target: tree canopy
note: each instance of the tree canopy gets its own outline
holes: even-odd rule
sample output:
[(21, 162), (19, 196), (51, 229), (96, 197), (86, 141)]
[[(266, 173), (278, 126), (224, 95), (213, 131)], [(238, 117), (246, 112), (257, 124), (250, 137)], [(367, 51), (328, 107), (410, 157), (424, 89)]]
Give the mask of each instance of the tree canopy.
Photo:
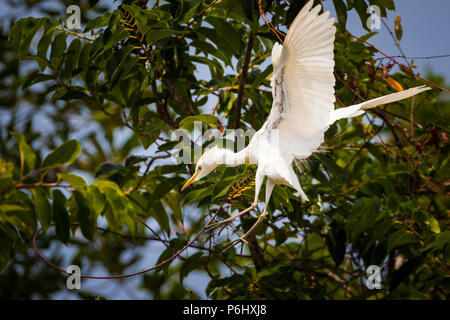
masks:
[[(220, 232), (203, 232), (206, 222), (219, 220), (249, 206), (253, 198), (253, 164), (232, 168), (219, 167), (205, 179), (181, 192), (181, 187), (195, 165), (175, 162), (172, 154), (179, 142), (171, 134), (180, 128), (192, 133), (195, 121), (218, 136), (229, 129), (260, 129), (272, 107), (270, 52), (306, 1), (256, 0), (224, 0), (116, 1), (112, 7), (91, 1), (80, 1), (81, 27), (68, 30), (65, 15), (48, 9), (44, 0), (26, 4), (41, 14), (16, 20), (9, 30), (2, 30), (0, 64), (0, 112), (1, 116), (0, 149), (0, 298), (48, 297), (65, 288), (65, 274), (44, 263), (33, 248), (33, 235), (40, 253), (64, 270), (69, 264), (81, 265), (82, 274), (94, 275), (92, 265), (101, 264), (108, 276), (135, 273), (142, 258), (149, 254), (148, 243), (162, 243), (156, 264), (138, 276), (140, 289), (157, 298), (268, 299), (446, 299), (448, 295), (448, 265), (450, 233), (448, 229), (450, 168), (448, 136), (450, 117), (449, 101), (441, 98), (446, 82), (441, 76), (417, 74), (413, 60), (387, 57), (369, 42), (376, 33), (368, 30), (369, 5), (378, 5), (382, 19), (395, 10), (394, 0), (332, 0), (337, 13), (335, 50), (336, 108), (424, 84), (433, 89), (416, 97), (370, 110), (365, 116), (337, 121), (326, 133), (326, 151), (313, 156), (297, 174), (310, 201), (302, 201), (290, 187), (276, 186), (265, 222), (255, 230), (247, 245), (221, 252), (226, 244), (253, 225), (258, 209)], [(347, 12), (355, 9), (368, 33), (359, 38), (346, 30)], [(196, 270), (210, 278), (204, 293), (195, 292), (182, 281)], [(367, 271), (372, 264), (381, 268), (381, 290), (366, 287)], [(393, 23), (385, 20), (396, 44), (401, 43), (402, 32), (400, 18)], [(83, 289), (75, 292), (83, 298), (111, 295)], [(66, 262), (67, 247), (76, 248), (72, 260)], [(63, 12), (70, 1), (59, 0)], [(393, 65), (401, 67), (397, 73), (390, 72)], [(202, 141), (204, 149), (211, 141)], [(180, 154), (191, 153), (187, 147)]]

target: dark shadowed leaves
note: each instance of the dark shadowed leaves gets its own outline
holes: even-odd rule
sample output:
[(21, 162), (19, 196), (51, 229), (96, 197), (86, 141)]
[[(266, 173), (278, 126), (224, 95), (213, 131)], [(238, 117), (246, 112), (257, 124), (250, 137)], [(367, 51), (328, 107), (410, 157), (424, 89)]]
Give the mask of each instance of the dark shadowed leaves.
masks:
[(70, 235), (70, 222), (66, 206), (66, 198), (60, 190), (56, 189), (53, 192), (53, 196), (52, 215), (56, 225), (56, 234), (59, 240), (64, 243), (67, 243)]

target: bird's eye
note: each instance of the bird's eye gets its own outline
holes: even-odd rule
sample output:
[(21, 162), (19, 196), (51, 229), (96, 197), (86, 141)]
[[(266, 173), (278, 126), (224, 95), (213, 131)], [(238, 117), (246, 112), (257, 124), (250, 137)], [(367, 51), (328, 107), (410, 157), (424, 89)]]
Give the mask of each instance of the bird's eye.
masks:
[(203, 168), (200, 166), (199, 165), (197, 169), (200, 170)]

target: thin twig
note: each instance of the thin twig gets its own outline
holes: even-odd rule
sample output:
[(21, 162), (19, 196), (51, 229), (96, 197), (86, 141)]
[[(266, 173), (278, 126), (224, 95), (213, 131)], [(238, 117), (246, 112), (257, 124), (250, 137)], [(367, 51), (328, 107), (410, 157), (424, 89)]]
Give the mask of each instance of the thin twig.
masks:
[[(406, 56), (407, 59), (414, 60), (431, 59), (439, 58), (450, 57), (450, 54), (446, 54), (444, 55), (429, 56), (419, 57), (412, 57)], [(404, 56), (398, 55), (396, 56), (392, 56), (375, 58), (374, 60), (380, 60), (388, 58), (401, 58)]]
[(400, 69), (412, 75), (416, 78), (421, 80), (434, 87), (440, 89), (440, 90), (445, 92), (450, 93), (450, 91), (426, 79), (425, 79), (419, 75), (415, 74), (411, 69), (395, 60), (395, 59), (389, 56), (379, 49), (367, 41), (358, 37), (354, 35), (348, 31), (346, 31), (347, 34), (371, 47), (396, 64), (400, 67)]
[[(134, 276), (148, 272), (159, 268), (165, 265), (173, 260), (179, 256), (197, 240), (215, 219), (222, 208), (225, 201), (222, 202), (216, 212), (213, 216), (193, 238), (191, 241), (190, 241), (181, 249), (168, 258), (153, 266), (144, 270), (139, 271), (131, 273), (125, 274), (106, 276), (102, 276), (78, 275), (82, 278), (97, 279), (114, 279), (125, 278)], [(71, 274), (64, 269), (55, 264), (50, 261), (42, 254), (37, 246), (37, 235), (41, 232), (42, 228), (41, 226), (35, 233), (33, 237), (33, 245), (34, 249), (41, 259), (46, 263), (52, 267), (62, 272), (70, 275)], [(95, 227), (108, 232), (110, 230), (99, 227)], [(132, 238), (135, 236), (130, 236), (128, 237)]]
[(406, 57), (406, 56), (402, 49), (401, 48), (399, 43), (397, 39), (388, 25), (385, 21), (385, 20), (381, 18), (381, 21), (385, 27), (388, 31), (390, 35), (393, 40), (395, 45), (398, 49), (401, 55), (401, 56), (405, 61), (408, 66), (410, 66), (410, 63)]
[(64, 27), (59, 28), (59, 27), (54, 28), (59, 31), (61, 31), (67, 34), (73, 35), (79, 38), (84, 39), (90, 41), (94, 41), (97, 39), (93, 38), (90, 38), (84, 35), (80, 34), (79, 33), (64, 29)]
[(250, 33), (243, 65), (241, 74), (240, 75), (240, 80), (239, 85), (238, 96), (236, 102), (236, 113), (234, 127), (236, 129), (240, 127), (241, 114), (242, 104), (244, 97), (245, 89), (245, 85), (247, 80), (248, 70), (252, 52), (253, 46), (253, 35)]

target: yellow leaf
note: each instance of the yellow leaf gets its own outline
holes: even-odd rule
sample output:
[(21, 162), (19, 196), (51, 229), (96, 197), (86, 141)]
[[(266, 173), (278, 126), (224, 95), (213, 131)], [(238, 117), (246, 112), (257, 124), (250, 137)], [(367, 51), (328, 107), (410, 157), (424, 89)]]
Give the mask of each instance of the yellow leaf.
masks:
[(388, 84), (396, 90), (398, 91), (402, 91), (404, 90), (401, 84), (399, 83), (395, 80), (389, 77), (388, 76), (385, 80)]
[[(404, 90), (401, 84), (399, 83), (395, 80), (390, 77), (386, 76), (386, 78), (384, 80), (393, 88), (398, 91), (402, 91)], [(381, 72), (377, 72), (376, 75), (377, 76), (381, 78), (383, 78), (383, 76)]]

